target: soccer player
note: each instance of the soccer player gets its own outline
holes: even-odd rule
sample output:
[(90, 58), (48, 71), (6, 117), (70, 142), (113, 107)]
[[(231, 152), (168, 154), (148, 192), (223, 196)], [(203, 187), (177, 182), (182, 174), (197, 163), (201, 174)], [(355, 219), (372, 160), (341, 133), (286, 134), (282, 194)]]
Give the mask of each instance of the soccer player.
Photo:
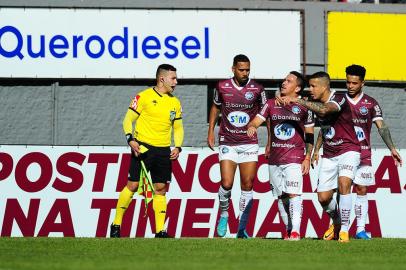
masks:
[[(316, 113), (319, 118), (324, 144), (323, 158), (321, 162), (317, 189), (319, 202), (332, 219), (333, 223), (325, 233), (323, 237), (324, 240), (331, 240), (336, 237), (339, 231), (338, 242), (349, 242), (349, 234), (348, 234), (352, 204), (351, 189), (352, 182), (355, 176), (356, 169), (360, 162), (360, 148), (351, 119), (352, 119), (352, 113), (347, 100), (344, 94), (340, 94), (330, 89), (330, 78), (328, 74), (324, 72), (317, 72), (309, 77), (310, 92), (313, 102), (296, 97), (285, 96), (281, 98), (285, 104), (296, 103), (302, 105)], [(333, 197), (334, 192), (338, 187), (340, 209), (338, 210), (336, 201)]]
[(253, 194), (252, 189), (253, 183), (257, 170), (258, 152), (259, 148), (258, 144), (258, 140), (256, 136), (249, 138), (247, 135), (247, 125), (252, 117), (253, 119), (260, 109), (266, 102), (266, 97), (263, 87), (255, 81), (249, 79), (250, 69), (250, 59), (246, 56), (241, 54), (234, 57), (232, 69), (234, 77), (230, 79), (219, 81), (214, 92), (214, 98), (212, 106), (210, 110), (208, 135), (207, 142), (210, 149), (214, 150), (215, 142), (214, 128), (220, 111), (222, 116), (219, 133), (219, 154), (221, 178), (221, 185), (218, 192), (219, 199), (220, 217), (217, 228), (217, 233), (220, 237), (224, 237), (227, 231), (229, 200), (231, 196), (231, 191), (237, 166), (239, 167), (241, 184), (241, 194), (239, 204), (240, 212), (237, 238), (250, 238), (245, 230), (252, 204)]
[[(155, 215), (156, 229), (155, 238), (165, 238), (169, 237), (167, 233), (164, 229), (164, 225), (166, 216), (166, 184), (171, 181), (172, 168), (171, 165), (172, 160), (177, 159), (181, 150), (184, 134), (182, 120), (182, 111), (180, 101), (172, 94), (177, 84), (177, 79), (176, 68), (168, 64), (162, 64), (157, 68), (156, 75), (156, 86), (152, 87), (140, 92), (132, 101), (123, 121), (123, 129), (132, 153), (128, 181), (126, 186), (121, 192), (118, 199), (115, 218), (111, 226), (110, 237), (120, 237), (120, 226), (126, 210), (131, 202), (133, 196), (138, 187), (141, 169), (141, 160), (145, 163), (146, 170), (150, 172), (155, 191), (153, 198), (153, 207)], [(171, 134), (173, 128), (175, 146), (171, 151)], [(135, 121), (135, 129), (133, 132), (133, 124)]]
[[(286, 240), (300, 240), (300, 229), (302, 214), (302, 197), (303, 175), (308, 174), (310, 167), (310, 158), (313, 146), (314, 136), (314, 121), (312, 112), (302, 105), (296, 104), (291, 104), (284, 106), (278, 105), (275, 98), (267, 101), (267, 102), (260, 112), (249, 124), (247, 133), (250, 138), (255, 135), (259, 126), (268, 119), (270, 119), (270, 143), (269, 174), (273, 188), (272, 193), (278, 197), (278, 206), (281, 217), (287, 229)], [(280, 90), (280, 96), (286, 96), (299, 97), (304, 88), (305, 82), (303, 75), (296, 71), (292, 71), (285, 77)]]
[(396, 165), (402, 165), (402, 160), (400, 155), (396, 149), (391, 137), (389, 129), (383, 119), (381, 107), (375, 99), (364, 93), (362, 89), (364, 87), (366, 70), (363, 66), (357, 65), (351, 65), (346, 68), (346, 79), (347, 93), (346, 97), (353, 111), (353, 122), (358, 139), (361, 145), (361, 161), (360, 166), (357, 170), (354, 182), (357, 195), (354, 208), (357, 221), (357, 230), (355, 238), (367, 240), (371, 238), (365, 233), (365, 226), (368, 210), (367, 187), (375, 184), (374, 173), (372, 169), (371, 154), (371, 142), (370, 138), (372, 123), (375, 123), (379, 133), (385, 143), (389, 149)]

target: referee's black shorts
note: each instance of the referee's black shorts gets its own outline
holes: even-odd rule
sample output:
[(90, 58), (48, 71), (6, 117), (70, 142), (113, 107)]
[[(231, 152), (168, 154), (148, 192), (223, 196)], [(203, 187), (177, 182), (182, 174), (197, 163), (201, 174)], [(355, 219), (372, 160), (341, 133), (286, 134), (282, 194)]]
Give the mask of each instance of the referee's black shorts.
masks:
[(167, 183), (171, 182), (172, 166), (172, 162), (170, 159), (170, 154), (171, 152), (170, 147), (156, 147), (146, 144), (142, 142), (137, 142), (141, 145), (143, 145), (150, 150), (136, 157), (132, 151), (130, 167), (128, 181), (138, 182), (140, 180), (141, 166), (141, 161), (142, 159), (146, 167), (147, 171), (149, 171), (152, 179), (151, 179), (153, 183)]

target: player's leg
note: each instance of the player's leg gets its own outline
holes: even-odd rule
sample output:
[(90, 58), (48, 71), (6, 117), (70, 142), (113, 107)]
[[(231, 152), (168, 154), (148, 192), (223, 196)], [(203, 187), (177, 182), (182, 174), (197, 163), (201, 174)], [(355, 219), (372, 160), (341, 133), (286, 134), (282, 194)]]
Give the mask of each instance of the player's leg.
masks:
[(284, 192), (288, 195), (289, 199), (289, 216), (291, 217), (292, 229), (291, 234), (289, 240), (295, 241), (300, 239), (300, 227), (302, 218), (303, 208), (302, 192), (303, 180), (302, 172), (300, 164), (288, 164), (284, 166), (286, 175), (284, 183)]
[(250, 211), (252, 207), (253, 199), (253, 183), (257, 173), (257, 167), (259, 146), (256, 144), (250, 144), (246, 145), (241, 145), (237, 147), (239, 168), (240, 174), (240, 180), (241, 192), (239, 204), (240, 212), (239, 219), (239, 226), (237, 236), (237, 238), (249, 238), (249, 237), (246, 231), (246, 227), (249, 217)]
[(323, 235), (323, 240), (331, 240), (338, 237), (338, 233), (340, 229), (341, 222), (340, 217), (338, 210), (338, 205), (336, 200), (333, 195), (337, 187), (338, 166), (338, 161), (334, 158), (322, 158), (320, 166), (319, 177), (317, 188), (318, 200), (324, 211), (329, 215), (332, 220), (332, 224)]
[(253, 161), (249, 162), (239, 163), (240, 176), (241, 184), (241, 194), (239, 203), (240, 217), (237, 237), (242, 238), (248, 238), (246, 231), (246, 227), (249, 217), (250, 211), (252, 207), (253, 199), (253, 193), (252, 189), (257, 170), (257, 161)]
[(132, 153), (129, 172), (129, 176), (127, 184), (120, 193), (118, 201), (116, 207), (116, 211), (114, 220), (110, 228), (110, 237), (115, 238), (120, 238), (120, 228), (122, 223), (123, 217), (128, 207), (132, 200), (133, 196), (136, 191), (138, 187), (139, 178), (140, 174), (140, 159), (133, 154)]
[(145, 164), (148, 170), (150, 171), (152, 180), (154, 184), (155, 193), (153, 199), (153, 207), (155, 218), (155, 225), (156, 238), (168, 238), (169, 236), (165, 229), (165, 223), (167, 207), (166, 199), (167, 183), (171, 182), (172, 167), (172, 163), (170, 159), (170, 148), (153, 147), (149, 150), (150, 154)]
[(285, 176), (281, 165), (269, 165), (269, 175), (272, 187), (272, 192), (275, 197), (278, 197), (278, 208), (281, 219), (284, 224), (286, 228), (286, 234), (283, 236), (285, 240), (289, 240), (291, 229), (292, 231), (292, 225), (291, 220), (289, 216), (289, 197), (283, 193), (283, 188), (282, 184), (284, 183)]
[(338, 167), (339, 171), (338, 184), (338, 190), (340, 195), (339, 204), (341, 223), (341, 228), (339, 236), (339, 242), (349, 242), (349, 233), (350, 221), (352, 205), (352, 195), (351, 193), (352, 183), (355, 177), (355, 174), (360, 162), (360, 154), (356, 152), (351, 151), (343, 154), (339, 156), (339, 162)]
[(228, 212), (231, 194), (234, 178), (235, 173), (237, 165), (234, 161), (228, 160), (220, 160), (221, 184), (218, 193), (219, 200), (219, 204), (220, 216), (217, 227), (217, 233), (219, 237), (224, 237), (227, 231), (228, 217), (229, 216)]
[(234, 147), (230, 146), (221, 145), (219, 148), (220, 172), (221, 176), (221, 184), (218, 191), (219, 203), (220, 217), (217, 226), (217, 233), (219, 237), (224, 237), (227, 231), (229, 202), (231, 195), (231, 190), (233, 185), (235, 173), (237, 166), (238, 155)]
[(165, 226), (166, 213), (167, 209), (166, 196), (166, 190), (167, 188), (165, 183), (154, 183), (155, 195), (154, 193), (153, 203), (153, 207), (155, 218), (155, 230), (156, 234), (155, 237), (158, 238), (165, 238), (169, 237), (165, 230), (164, 226)]
[(370, 238), (365, 230), (365, 226), (368, 213), (368, 205), (367, 190), (368, 186), (374, 185), (375, 181), (373, 171), (371, 166), (363, 165), (358, 168), (354, 180), (355, 188), (357, 195), (355, 202), (354, 208), (357, 222), (357, 230), (355, 238), (358, 239), (369, 240)]

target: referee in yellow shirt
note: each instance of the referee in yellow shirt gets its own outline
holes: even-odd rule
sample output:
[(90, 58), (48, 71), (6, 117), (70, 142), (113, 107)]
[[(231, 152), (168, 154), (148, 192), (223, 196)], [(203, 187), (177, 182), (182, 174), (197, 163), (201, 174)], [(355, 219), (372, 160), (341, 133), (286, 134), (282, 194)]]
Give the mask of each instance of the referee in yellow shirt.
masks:
[[(166, 213), (166, 184), (171, 181), (172, 168), (171, 161), (177, 159), (181, 150), (184, 134), (182, 120), (182, 110), (180, 102), (172, 93), (177, 85), (177, 79), (176, 68), (168, 64), (162, 64), (157, 68), (156, 75), (157, 85), (141, 92), (132, 100), (123, 122), (123, 129), (132, 152), (131, 162), (127, 184), (121, 192), (117, 204), (115, 218), (110, 229), (110, 237), (115, 238), (120, 237), (120, 228), (124, 214), (130, 203), (134, 194), (137, 190), (140, 177), (141, 167), (141, 160), (145, 163), (146, 169), (150, 172), (155, 191), (153, 202), (153, 207), (155, 215), (156, 229), (155, 238), (165, 238), (169, 237), (164, 228)], [(175, 147), (171, 150), (170, 146), (172, 129), (173, 129)], [(148, 151), (140, 151), (140, 146), (145, 147)], [(133, 124), (135, 121), (135, 129), (133, 133)]]

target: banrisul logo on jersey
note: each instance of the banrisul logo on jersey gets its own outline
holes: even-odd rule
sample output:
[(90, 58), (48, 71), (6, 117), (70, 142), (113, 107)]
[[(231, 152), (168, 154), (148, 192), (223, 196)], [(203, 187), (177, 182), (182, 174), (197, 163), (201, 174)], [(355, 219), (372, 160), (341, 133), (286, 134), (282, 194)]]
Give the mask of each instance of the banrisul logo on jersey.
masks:
[(275, 136), (279, 139), (282, 140), (287, 140), (291, 138), (295, 135), (295, 131), (294, 127), (290, 124), (286, 123), (282, 123), (275, 126), (274, 131)]
[(365, 140), (365, 133), (361, 127), (355, 126), (354, 127), (358, 141), (362, 141)]
[(245, 126), (249, 123), (250, 119), (249, 115), (247, 113), (240, 111), (235, 111), (228, 114), (227, 118), (230, 123), (234, 126), (237, 127), (241, 127)]

